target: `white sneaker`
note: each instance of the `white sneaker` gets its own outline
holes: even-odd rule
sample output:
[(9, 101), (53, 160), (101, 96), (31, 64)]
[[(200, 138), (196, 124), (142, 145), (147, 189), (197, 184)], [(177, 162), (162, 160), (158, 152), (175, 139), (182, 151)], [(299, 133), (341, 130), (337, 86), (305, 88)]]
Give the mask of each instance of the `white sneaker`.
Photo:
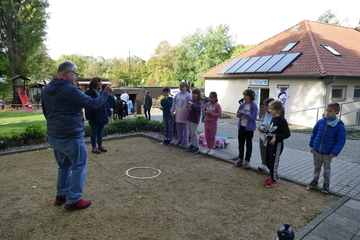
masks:
[(209, 153), (210, 149), (209, 148), (205, 148), (202, 152), (202, 153), (207, 154)]
[(208, 153), (208, 155), (213, 155), (215, 153), (214, 149), (210, 149)]
[(260, 171), (269, 171), (269, 170), (266, 165), (263, 164), (259, 166), (258, 169)]

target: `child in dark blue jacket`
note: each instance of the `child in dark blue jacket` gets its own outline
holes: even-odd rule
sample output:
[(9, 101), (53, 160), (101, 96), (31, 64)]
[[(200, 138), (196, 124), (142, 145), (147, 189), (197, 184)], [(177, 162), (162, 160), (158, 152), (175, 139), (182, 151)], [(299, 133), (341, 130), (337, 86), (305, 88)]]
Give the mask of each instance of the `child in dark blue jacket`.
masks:
[(317, 187), (322, 165), (324, 166), (324, 171), (323, 175), (324, 179), (323, 185), (322, 192), (329, 193), (330, 178), (331, 170), (331, 164), (332, 158), (336, 157), (340, 152), (344, 146), (346, 141), (346, 132), (344, 124), (341, 120), (336, 117), (340, 110), (340, 107), (338, 103), (331, 103), (327, 105), (326, 116), (318, 121), (312, 130), (312, 134), (310, 140), (310, 150), (313, 154), (314, 160), (314, 171), (313, 180), (309, 183), (307, 187), (312, 189)]

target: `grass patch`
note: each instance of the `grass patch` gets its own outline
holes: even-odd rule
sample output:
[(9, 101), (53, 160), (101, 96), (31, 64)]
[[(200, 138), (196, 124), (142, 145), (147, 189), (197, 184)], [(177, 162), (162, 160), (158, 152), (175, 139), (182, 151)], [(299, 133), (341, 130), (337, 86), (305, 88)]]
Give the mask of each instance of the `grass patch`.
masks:
[(0, 113), (0, 123), (6, 123), (22, 121), (36, 121), (45, 120), (45, 118), (42, 112), (24, 112), (20, 111), (16, 112), (12, 112)]

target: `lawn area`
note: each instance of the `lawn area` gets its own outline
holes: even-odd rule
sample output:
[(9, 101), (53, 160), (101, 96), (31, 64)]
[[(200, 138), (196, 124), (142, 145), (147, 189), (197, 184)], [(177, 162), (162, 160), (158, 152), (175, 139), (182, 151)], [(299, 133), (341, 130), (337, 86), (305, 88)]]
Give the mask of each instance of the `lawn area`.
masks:
[[(4, 112), (0, 113), (0, 124), (3, 123), (13, 123), (13, 124), (10, 124), (0, 125), (0, 130), (1, 136), (9, 134), (11, 130), (18, 131), (16, 132), (21, 132), (25, 131), (25, 128), (32, 124), (36, 124), (41, 126), (42, 128), (46, 129), (46, 121), (44, 116), (41, 111), (33, 112), (26, 112), (22, 111), (18, 110), (20, 111), (14, 111)], [(22, 123), (15, 123), (12, 122), (20, 122)], [(28, 122), (23, 122), (24, 121), (30, 121)]]

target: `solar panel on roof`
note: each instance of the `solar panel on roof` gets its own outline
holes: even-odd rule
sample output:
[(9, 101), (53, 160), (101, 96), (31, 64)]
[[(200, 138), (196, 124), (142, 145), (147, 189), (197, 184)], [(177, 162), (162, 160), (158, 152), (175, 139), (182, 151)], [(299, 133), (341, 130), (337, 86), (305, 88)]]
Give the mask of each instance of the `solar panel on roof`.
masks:
[(257, 61), (244, 72), (248, 73), (257, 72), (255, 71), (259, 68), (273, 56), (274, 55), (267, 55), (269, 56), (265, 56), (259, 57), (261, 58)]
[(277, 55), (272, 55), (272, 57), (258, 69), (257, 68), (256, 72), (268, 72), (281, 58), (285, 56), (285, 54), (281, 54)]
[(293, 61), (303, 53), (298, 51), (297, 53), (293, 53), (273, 55), (261, 56), (254, 57), (248, 58), (236, 59), (231, 62), (220, 71), (219, 74), (227, 74), (246, 73), (250, 73), (273, 72), (281, 72)]
[(235, 73), (244, 73), (245, 71), (246, 70), (256, 62), (260, 57), (251, 57), (250, 59), (237, 70), (236, 69)]
[(241, 58), (239, 62), (238, 62), (225, 73), (236, 73), (234, 72), (238, 69), (250, 59), (251, 58), (242, 58), (242, 60)]
[(217, 73), (219, 74), (223, 74), (235, 64), (241, 59), (235, 59), (233, 60), (222, 69)]
[(268, 72), (281, 72), (295, 59), (302, 53), (300, 52), (296, 52), (298, 53), (289, 53), (287, 54), (272, 67)]

